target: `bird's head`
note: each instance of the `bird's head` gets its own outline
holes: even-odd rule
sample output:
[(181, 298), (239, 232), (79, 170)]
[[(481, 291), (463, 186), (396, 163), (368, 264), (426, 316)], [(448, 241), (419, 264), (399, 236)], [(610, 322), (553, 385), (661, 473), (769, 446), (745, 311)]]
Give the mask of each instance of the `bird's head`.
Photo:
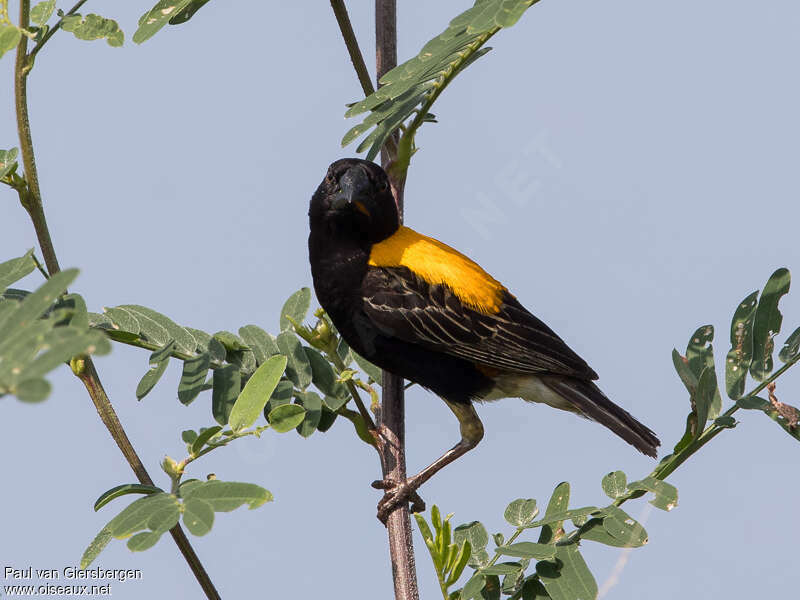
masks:
[(355, 158), (344, 158), (331, 164), (324, 179), (312, 197), (309, 212), (312, 227), (323, 226), (335, 231), (340, 235), (350, 236), (369, 244), (377, 243), (392, 235), (399, 227), (398, 213), (387, 175), (383, 169), (375, 163)]

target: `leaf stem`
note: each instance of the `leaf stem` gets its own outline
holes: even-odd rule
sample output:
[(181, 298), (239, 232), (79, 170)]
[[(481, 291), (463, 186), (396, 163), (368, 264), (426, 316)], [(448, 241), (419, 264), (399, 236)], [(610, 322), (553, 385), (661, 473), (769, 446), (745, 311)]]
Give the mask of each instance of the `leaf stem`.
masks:
[(34, 47), (27, 56), (28, 64), (32, 66), (35, 56), (63, 24), (64, 17), (72, 15), (80, 9), (81, 7), (87, 0), (79, 0), (44, 36)]
[[(696, 439), (691, 442), (679, 453), (668, 457), (651, 472), (650, 476), (659, 480), (664, 480), (701, 448), (723, 431), (730, 428), (720, 426), (712, 422)], [(786, 363), (769, 377), (742, 398), (751, 398), (762, 391), (800, 360), (800, 354)], [(642, 496), (647, 492), (640, 490), (636, 490), (620, 497), (612, 504), (619, 506), (628, 500)], [(736, 403), (720, 416), (725, 417), (731, 416), (742, 407)]]
[(331, 0), (331, 5), (341, 33), (348, 51), (352, 63), (365, 96), (369, 96), (375, 91), (366, 65), (356, 37), (345, 5), (344, 0)]
[[(345, 383), (357, 407), (359, 413), (365, 423), (370, 434), (377, 443), (378, 435), (378, 429), (360, 397), (355, 383), (349, 378)], [(347, 368), (339, 355), (335, 351), (326, 353), (337, 369), (339, 375)]]
[[(27, 99), (27, 77), (33, 65), (26, 54), (28, 38), (23, 34), (18, 45), (14, 72), (16, 117), (22, 160), (27, 188), (27, 194), (20, 194), (20, 198), (32, 221), (48, 272), (51, 276), (60, 270), (43, 208), (32, 140)], [(126, 434), (100, 381), (91, 359), (87, 357), (73, 361), (73, 370), (84, 384), (102, 420), (141, 483), (149, 486), (153, 483)], [(176, 525), (170, 531), (174, 540), (207, 596), (211, 600), (220, 599), (218, 593), (180, 526)], [(19, 28), (26, 29), (29, 25), (30, 0), (20, 0)], [(83, 2), (79, 2), (73, 9), (77, 10)]]
[(442, 81), (435, 86), (422, 106), (418, 109), (414, 118), (405, 129), (397, 145), (398, 147), (395, 163), (391, 169), (405, 177), (414, 149), (414, 139), (417, 131), (424, 121), (429, 110), (438, 97), (455, 77), (454, 77), (469, 58), (485, 44), (501, 28), (495, 27), (479, 37), (465, 48), (458, 62), (442, 75)]

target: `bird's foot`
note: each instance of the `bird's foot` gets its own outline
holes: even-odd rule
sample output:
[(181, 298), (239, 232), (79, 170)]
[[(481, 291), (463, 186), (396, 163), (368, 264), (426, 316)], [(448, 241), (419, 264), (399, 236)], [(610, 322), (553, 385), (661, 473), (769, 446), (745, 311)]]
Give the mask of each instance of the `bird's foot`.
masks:
[(414, 480), (407, 480), (401, 483), (390, 479), (385, 479), (372, 482), (372, 487), (385, 490), (385, 494), (379, 502), (377, 506), (377, 517), (385, 526), (390, 513), (403, 503), (411, 502), (410, 510), (415, 513), (422, 512), (426, 509), (424, 500), (420, 497), (416, 490), (418, 486), (414, 485)]

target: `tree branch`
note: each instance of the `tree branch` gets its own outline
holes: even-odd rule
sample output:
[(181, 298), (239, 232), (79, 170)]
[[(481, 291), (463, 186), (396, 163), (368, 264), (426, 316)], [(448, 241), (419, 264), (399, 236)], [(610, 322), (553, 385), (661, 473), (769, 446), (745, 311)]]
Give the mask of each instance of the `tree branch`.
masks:
[[(28, 37), (23, 34), (18, 45), (14, 73), (16, 118), (27, 191), (20, 195), (21, 202), (29, 214), (34, 227), (48, 272), (52, 275), (60, 271), (59, 265), (48, 227), (42, 203), (31, 133), (27, 97), (27, 77), (32, 67), (32, 63), (26, 54)], [(100, 381), (91, 359), (87, 357), (71, 361), (72, 370), (83, 382), (102, 420), (141, 483), (148, 485), (154, 485), (126, 434)], [(211, 600), (218, 600), (220, 597), (180, 526), (176, 525), (170, 531), (180, 550), (207, 596)], [(20, 0), (19, 28), (26, 29), (29, 25), (30, 0)], [(77, 10), (83, 2), (79, 2), (72, 10)]]
[[(331, 0), (331, 5), (353, 65), (365, 96), (371, 95), (375, 90), (372, 85), (369, 73), (355, 35), (343, 0)], [(393, 157), (397, 154), (397, 149), (396, 136), (392, 136), (385, 145)], [(378, 80), (388, 69), (387, 68), (378, 75)], [(396, 65), (396, 50), (394, 64)]]
[[(383, 371), (383, 392), (380, 446), (384, 478), (403, 483), (406, 479), (404, 409), (404, 387), (402, 378)], [(419, 595), (416, 574), (414, 553), (408, 504), (402, 503), (388, 515), (387, 526), (396, 600), (419, 600)], [(376, 0), (375, 6), (376, 38), (376, 68), (378, 81), (388, 71), (397, 65), (396, 0)], [(403, 196), (405, 173), (399, 179), (387, 168), (396, 155), (396, 141), (389, 137), (391, 144), (387, 143), (381, 153), (382, 164), (388, 172), (397, 204), (401, 223), (403, 218)]]
[(356, 38), (343, 0), (331, 0), (331, 5), (349, 54), (352, 63), (364, 92), (365, 97), (370, 95), (375, 91), (372, 85), (371, 79), (361, 51)]
[[(33, 48), (27, 58), (28, 64), (32, 65), (35, 56), (47, 42), (61, 27), (63, 23), (64, 17), (62, 17), (44, 36)], [(80, 0), (63, 16), (70, 16), (77, 12), (87, 0)]]

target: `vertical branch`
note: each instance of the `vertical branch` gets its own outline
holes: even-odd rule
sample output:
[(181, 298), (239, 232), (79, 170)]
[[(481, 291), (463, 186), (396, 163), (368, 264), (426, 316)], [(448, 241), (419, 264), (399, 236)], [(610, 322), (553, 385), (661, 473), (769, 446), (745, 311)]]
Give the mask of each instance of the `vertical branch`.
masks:
[[(404, 411), (404, 392), (403, 379), (384, 371), (383, 382), (382, 417), (380, 426), (383, 477), (399, 482), (406, 481)], [(387, 526), (396, 600), (418, 600), (419, 596), (415, 565), (409, 510), (407, 503), (401, 503), (388, 517)], [(397, 63), (396, 0), (376, 0), (376, 68), (378, 80)], [(388, 167), (396, 156), (396, 145), (393, 138), (392, 143), (385, 146), (381, 154), (382, 164), (389, 174), (401, 221), (403, 217), (403, 193), (405, 178), (397, 179)]]
[[(27, 78), (33, 65), (32, 55), (27, 54), (27, 36), (22, 35), (18, 45), (14, 72), (15, 108), (25, 181), (25, 189), (20, 194), (20, 200), (30, 217), (41, 249), (48, 272), (52, 275), (60, 271), (59, 265), (44, 211), (34, 153), (27, 100)], [(148, 485), (154, 484), (126, 434), (106, 393), (90, 358), (74, 358), (69, 365), (84, 384), (104, 424), (141, 483)], [(170, 531), (184, 558), (207, 596), (211, 600), (219, 600), (220, 596), (180, 526), (176, 525)], [(29, 25), (30, 0), (20, 0), (19, 28), (27, 29)], [(79, 8), (84, 0), (72, 8), (73, 12)]]

